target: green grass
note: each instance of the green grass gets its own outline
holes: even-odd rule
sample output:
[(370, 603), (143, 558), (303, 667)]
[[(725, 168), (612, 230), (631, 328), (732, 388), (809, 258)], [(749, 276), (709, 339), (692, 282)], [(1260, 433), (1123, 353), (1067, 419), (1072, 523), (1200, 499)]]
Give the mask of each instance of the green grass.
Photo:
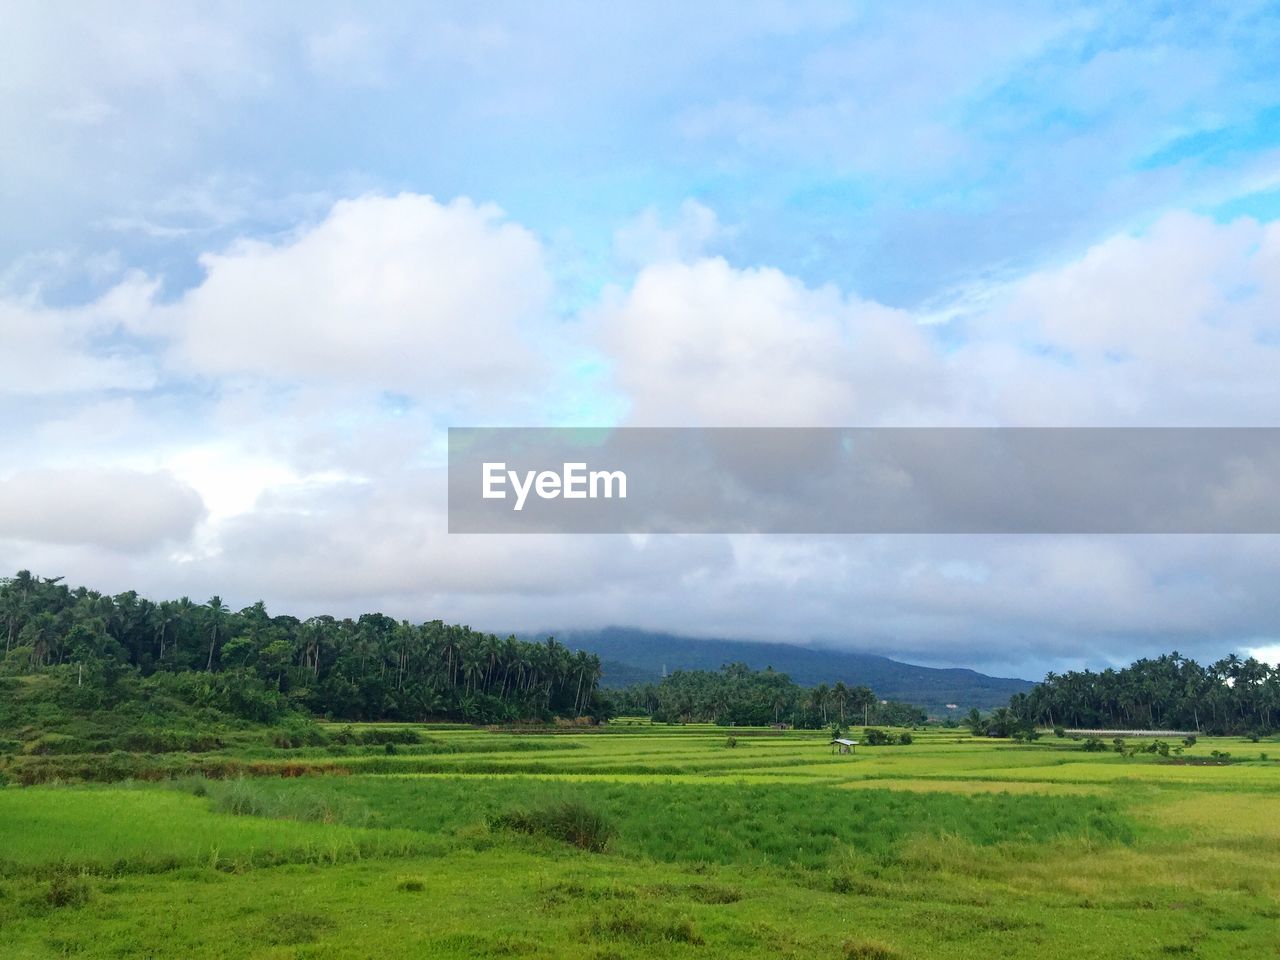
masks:
[(951, 835), (983, 847), (1003, 843), (1043, 843), (1063, 837), (1081, 837), (1100, 842), (1129, 842), (1134, 830), (1111, 800), (1094, 797), (932, 794), (885, 790), (855, 794), (806, 785), (704, 782), (694, 784), (528, 781), (516, 779), (393, 778), (365, 777), (243, 782), (207, 785), (212, 796), (251, 794), (253, 808), (285, 810), (272, 815), (287, 816), (290, 801), (336, 812), (345, 801), (359, 824), (446, 834), (520, 810), (570, 803), (595, 811), (617, 827), (616, 851), (648, 860), (825, 868), (834, 850), (851, 849), (873, 857), (891, 857), (909, 837)]
[[(303, 957), (774, 958), (1142, 958), (1275, 956), (1280, 919), (1280, 767), (1279, 743), (1201, 739), (1185, 758), (1229, 751), (1233, 762), (1219, 767), (1170, 763), (1148, 754), (1089, 753), (1054, 737), (1026, 747), (942, 730), (914, 731), (915, 743), (832, 757), (820, 733), (635, 725), (543, 735), (436, 726), (415, 728), (419, 743), (339, 745), (345, 755), (320, 747), (272, 748), (262, 742), (201, 753), (123, 754), (150, 775), (210, 770), (223, 776), (103, 785), (52, 785), (0, 788), (0, 957)], [(24, 757), (93, 773), (92, 757), (73, 754)]]

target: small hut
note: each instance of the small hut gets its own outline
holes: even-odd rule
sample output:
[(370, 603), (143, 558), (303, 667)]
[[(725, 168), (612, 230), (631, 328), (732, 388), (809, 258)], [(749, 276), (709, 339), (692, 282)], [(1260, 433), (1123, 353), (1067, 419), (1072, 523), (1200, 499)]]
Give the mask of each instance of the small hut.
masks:
[(830, 742), (833, 753), (844, 754), (851, 754), (857, 744), (857, 741), (844, 738), (833, 738)]

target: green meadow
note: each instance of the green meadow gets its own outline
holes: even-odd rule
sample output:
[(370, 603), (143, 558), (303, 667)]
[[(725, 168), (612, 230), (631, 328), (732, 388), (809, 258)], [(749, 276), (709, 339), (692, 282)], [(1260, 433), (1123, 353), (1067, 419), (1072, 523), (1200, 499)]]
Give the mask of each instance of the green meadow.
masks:
[[(236, 743), (205, 752), (19, 758), (0, 793), (0, 956), (343, 958), (374, 957), (709, 958), (1280, 957), (1280, 741), (1204, 737), (1178, 755), (1084, 750), (1081, 742), (1050, 736), (1026, 745), (937, 728), (912, 731), (912, 742), (833, 755), (821, 732), (663, 725), (622, 720), (600, 727), (524, 732), (438, 725), (368, 725), (344, 749)], [(85, 777), (96, 770), (138, 772), (137, 777)]]

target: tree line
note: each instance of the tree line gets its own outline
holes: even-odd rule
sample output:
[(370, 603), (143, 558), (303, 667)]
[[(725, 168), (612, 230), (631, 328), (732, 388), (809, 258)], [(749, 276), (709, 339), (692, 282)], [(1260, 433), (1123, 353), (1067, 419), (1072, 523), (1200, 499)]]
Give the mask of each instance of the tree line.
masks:
[(537, 643), (485, 633), (435, 620), (417, 624), (372, 612), (356, 618), (272, 616), (261, 601), (235, 612), (217, 595), (200, 604), (186, 597), (154, 603), (131, 590), (111, 597), (83, 587), (69, 588), (60, 577), (42, 578), (24, 570), (0, 582), (0, 625), (5, 637), (0, 669), (12, 674), (55, 669), (72, 670), (77, 682), (111, 682), (125, 670), (143, 675), (180, 674), (186, 685), (234, 687), (238, 698), (258, 699), (337, 719), (414, 721), (436, 719), (499, 723), (607, 714), (608, 706), (598, 687), (602, 664), (595, 654), (571, 650), (553, 638)]
[(800, 728), (844, 727), (849, 723), (903, 725), (922, 723), (926, 719), (923, 711), (911, 705), (880, 701), (869, 687), (847, 685), (842, 681), (803, 689), (786, 674), (769, 669), (758, 671), (740, 663), (724, 665), (719, 671), (676, 671), (658, 683), (643, 683), (612, 692), (614, 711), (620, 715), (644, 715), (658, 722), (709, 722), (724, 725), (765, 725), (785, 723)]
[(1273, 731), (1280, 713), (1280, 670), (1260, 661), (1231, 654), (1206, 667), (1175, 652), (1152, 659), (1142, 658), (1125, 668), (1094, 672), (1088, 670), (1049, 674), (1027, 694), (1014, 694), (1008, 710), (1024, 724), (1089, 728), (1186, 730), (1222, 735)]

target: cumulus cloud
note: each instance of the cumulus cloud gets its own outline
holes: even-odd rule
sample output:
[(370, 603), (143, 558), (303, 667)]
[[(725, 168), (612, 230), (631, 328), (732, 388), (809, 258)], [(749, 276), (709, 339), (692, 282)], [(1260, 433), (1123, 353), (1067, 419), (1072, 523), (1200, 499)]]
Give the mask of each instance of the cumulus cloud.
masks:
[(1273, 425), (1280, 416), (1280, 396), (1274, 375), (1280, 364), (1280, 318), (1273, 309), (1280, 286), (1280, 224), (1262, 224), (1247, 218), (1227, 225), (1183, 212), (1164, 216), (1142, 235), (1118, 234), (1095, 245), (1073, 262), (1035, 272), (1007, 288), (1002, 296), (967, 320), (964, 340), (948, 360), (966, 403), (986, 409), (995, 422), (1022, 425)]
[(427, 196), (405, 194), (394, 197), (371, 196), (339, 202), (322, 222), (279, 244), (245, 240), (225, 252), (201, 257), (206, 277), (172, 308), (177, 331), (176, 360), (207, 375), (252, 374), (268, 378), (359, 383), (375, 389), (421, 394), (483, 395), (530, 376), (539, 366), (530, 331), (546, 309), (551, 287), (537, 239), (526, 229), (504, 220), (498, 208), (461, 199), (445, 205)]
[(895, 416), (914, 420), (935, 403), (934, 395), (944, 371), (927, 335), (908, 313), (843, 295), (831, 286), (814, 290), (776, 269), (736, 269), (718, 257), (690, 264), (662, 263), (642, 270), (631, 290), (601, 308), (597, 317), (602, 345), (613, 363), (618, 385), (632, 403), (631, 422), (638, 425), (779, 426), (849, 425), (880, 421)]
[(156, 382), (156, 363), (127, 339), (127, 333), (148, 309), (155, 286), (140, 276), (133, 275), (88, 305), (64, 308), (48, 307), (34, 297), (0, 300), (0, 394), (41, 395), (112, 389), (146, 389)]
[(630, 290), (615, 294), (596, 314), (601, 348), (610, 358), (618, 387), (631, 404), (631, 422), (650, 425), (956, 425), (1080, 426), (1267, 425), (1280, 418), (1275, 372), (1280, 366), (1280, 320), (1273, 307), (1280, 290), (1280, 226), (1246, 219), (1226, 224), (1180, 212), (1164, 217), (1142, 234), (1120, 234), (1099, 242), (1074, 261), (1034, 272), (963, 305), (946, 324), (932, 323), (933, 315), (895, 309), (826, 287), (815, 289), (773, 268), (738, 269), (719, 259), (659, 263), (642, 270)]
[(84, 467), (75, 469), (21, 471), (0, 481), (0, 538), (56, 544), (88, 545), (114, 551), (141, 552), (165, 543), (186, 540), (203, 514), (203, 504), (196, 492), (167, 473)]

